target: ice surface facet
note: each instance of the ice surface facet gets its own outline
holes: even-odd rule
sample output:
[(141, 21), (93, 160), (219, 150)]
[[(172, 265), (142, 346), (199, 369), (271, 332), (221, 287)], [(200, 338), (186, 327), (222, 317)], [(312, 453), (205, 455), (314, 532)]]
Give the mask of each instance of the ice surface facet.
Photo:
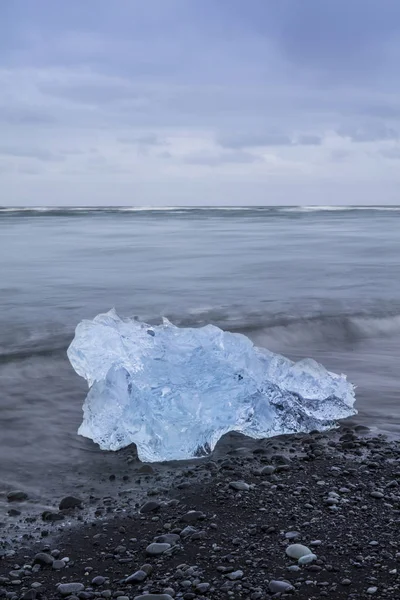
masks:
[(104, 450), (118, 450), (135, 442), (140, 460), (148, 462), (188, 458), (203, 455), (213, 450), (220, 437), (231, 430), (256, 438), (264, 438), (279, 434), (331, 428), (336, 420), (356, 414), (354, 389), (344, 376), (331, 373), (310, 358), (295, 363), (284, 357), (257, 347), (244, 335), (226, 332), (213, 325), (197, 328), (178, 328), (165, 319), (162, 325), (152, 326), (132, 319), (121, 319), (112, 311), (84, 321), (77, 326), (75, 336), (68, 350), (68, 357), (76, 372), (88, 381), (90, 389), (83, 406), (84, 417), (78, 433), (93, 440)]

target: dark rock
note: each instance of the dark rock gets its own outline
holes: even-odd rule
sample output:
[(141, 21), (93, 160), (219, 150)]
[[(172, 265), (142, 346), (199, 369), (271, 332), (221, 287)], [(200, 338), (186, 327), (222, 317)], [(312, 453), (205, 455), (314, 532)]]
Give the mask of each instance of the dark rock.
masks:
[(145, 503), (140, 509), (140, 513), (145, 514), (151, 512), (157, 511), (160, 509), (161, 505), (160, 503), (156, 501), (150, 500)]
[(294, 591), (294, 587), (289, 583), (284, 581), (272, 580), (271, 580), (269, 584), (269, 588), (272, 593), (286, 593), (292, 591)]
[(36, 600), (36, 598), (38, 594), (37, 590), (33, 589), (31, 589), (26, 592), (25, 592), (21, 598), (21, 600)]
[(81, 508), (82, 506), (82, 500), (78, 498), (71, 496), (67, 496), (62, 499), (59, 505), (59, 510), (65, 510), (77, 508), (77, 507)]
[(28, 499), (28, 495), (25, 492), (21, 491), (12, 491), (7, 494), (7, 498), (8, 502), (20, 502), (24, 501)]
[(106, 578), (102, 576), (97, 576), (92, 579), (92, 585), (97, 587), (101, 586), (106, 582)]
[(171, 548), (171, 545), (167, 543), (153, 543), (149, 545), (148, 545), (146, 549), (146, 553), (149, 555), (154, 556), (160, 555), (162, 554)]
[(146, 595), (142, 595), (134, 597), (134, 600), (173, 600), (172, 596), (168, 594), (144, 594)]
[(190, 511), (182, 516), (180, 520), (183, 522), (187, 523), (191, 523), (205, 518), (205, 514), (200, 511), (196, 511), (192, 510), (194, 511)]
[(176, 544), (180, 539), (180, 535), (172, 533), (168, 533), (159, 536), (155, 538), (155, 542), (162, 543), (167, 543), (171, 545), (171, 546)]
[(42, 520), (52, 522), (62, 520), (64, 519), (64, 515), (50, 511), (44, 511), (42, 514)]
[(148, 576), (146, 572), (142, 570), (138, 570), (127, 578), (126, 577), (125, 583), (140, 583), (144, 581), (147, 577)]
[(42, 552), (35, 554), (33, 562), (34, 564), (38, 564), (43, 566), (48, 565), (52, 565), (54, 561), (54, 558), (49, 554)]
[(63, 596), (70, 596), (78, 593), (83, 591), (85, 586), (81, 583), (67, 583), (63, 584), (59, 584), (57, 589), (59, 593)]

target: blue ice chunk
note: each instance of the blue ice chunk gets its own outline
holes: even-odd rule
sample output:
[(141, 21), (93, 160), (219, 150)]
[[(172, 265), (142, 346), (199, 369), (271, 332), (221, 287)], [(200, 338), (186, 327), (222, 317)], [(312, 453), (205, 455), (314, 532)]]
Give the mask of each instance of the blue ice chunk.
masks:
[(310, 358), (295, 363), (284, 357), (256, 346), (244, 335), (224, 331), (213, 325), (196, 328), (178, 328), (165, 319), (161, 325), (154, 327), (136, 320), (119, 318), (115, 311), (111, 311), (77, 325), (75, 336), (68, 350), (68, 357), (76, 372), (87, 380), (90, 389), (83, 406), (84, 419), (78, 433), (93, 440), (104, 450), (118, 450), (135, 442), (140, 460), (151, 462), (189, 458), (206, 454), (213, 450), (220, 437), (231, 430), (256, 438), (265, 438), (280, 434), (329, 429), (335, 425), (335, 421), (355, 414), (354, 404), (355, 400), (354, 389), (345, 376), (333, 374)]

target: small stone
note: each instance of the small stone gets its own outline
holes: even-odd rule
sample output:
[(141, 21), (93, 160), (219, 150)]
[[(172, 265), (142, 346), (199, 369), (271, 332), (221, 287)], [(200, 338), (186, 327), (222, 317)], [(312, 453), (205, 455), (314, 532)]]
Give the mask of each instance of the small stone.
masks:
[(307, 547), (301, 544), (291, 544), (293, 545), (289, 545), (286, 549), (286, 553), (289, 557), (297, 560), (304, 556), (312, 554), (311, 550)]
[(260, 475), (268, 476), (272, 475), (275, 471), (276, 470), (274, 466), (270, 465), (266, 465), (259, 471)]
[(346, 578), (342, 580), (341, 583), (342, 586), (350, 586), (352, 582), (351, 581), (350, 579)]
[(200, 583), (197, 585), (196, 586), (195, 591), (200, 594), (203, 594), (207, 592), (210, 588), (211, 587), (209, 583), (203, 582), (205, 583)]
[(233, 581), (238, 580), (243, 578), (244, 574), (242, 570), (238, 570), (227, 574), (226, 576), (229, 580)]
[(372, 586), (368, 588), (366, 593), (370, 595), (372, 595), (376, 593), (378, 589), (377, 587), (373, 586)]
[(284, 581), (275, 580), (271, 580), (269, 583), (269, 590), (273, 593), (285, 593), (290, 591), (294, 591), (294, 587), (289, 583)]
[(171, 546), (174, 545), (180, 541), (180, 535), (171, 533), (167, 533), (159, 536), (155, 538), (155, 542), (162, 543), (167, 543), (171, 545)]
[[(133, 599), (135, 600), (173, 600), (172, 596), (169, 594), (146, 594), (144, 595), (137, 596)], [(129, 600), (129, 598), (127, 597), (120, 597), (116, 599), (119, 600)]]
[(148, 576), (146, 572), (142, 570), (139, 570), (134, 573), (128, 577), (126, 578), (125, 583), (139, 583), (144, 581), (147, 577)]
[(67, 496), (62, 499), (59, 505), (59, 510), (65, 510), (77, 508), (82, 506), (82, 500), (78, 498), (71, 496)]
[(48, 521), (52, 522), (65, 519), (64, 518), (64, 515), (50, 511), (44, 511), (42, 514), (42, 518), (44, 521)]
[[(370, 496), (376, 499), (380, 499), (384, 498), (384, 494), (382, 492), (376, 491), (372, 491), (370, 494)], [(370, 589), (372, 589), (371, 587)]]
[(285, 538), (288, 540), (293, 540), (297, 539), (301, 537), (301, 535), (299, 532), (295, 531), (292, 531), (285, 533)]
[(250, 485), (243, 481), (233, 481), (229, 483), (229, 487), (237, 491), (247, 491), (250, 489)]
[(84, 585), (81, 583), (67, 583), (63, 584), (59, 584), (57, 589), (59, 593), (63, 596), (69, 596), (74, 595), (84, 590)]
[(37, 590), (33, 589), (31, 589), (26, 592), (25, 592), (21, 598), (21, 600), (36, 600), (36, 598), (38, 594)]
[(106, 578), (102, 576), (97, 576), (92, 579), (92, 585), (97, 587), (101, 586), (106, 582)]
[(144, 514), (152, 512), (157, 511), (161, 508), (161, 503), (159, 502), (150, 500), (145, 503), (140, 509), (140, 514)]
[(20, 502), (24, 501), (28, 499), (28, 495), (25, 492), (17, 490), (18, 491), (12, 491), (7, 494), (7, 498), (8, 502)]
[(140, 570), (143, 571), (149, 576), (152, 574), (153, 570), (153, 566), (149, 564), (146, 563), (140, 567)]
[(64, 568), (65, 568), (66, 564), (63, 560), (54, 560), (52, 564), (52, 569), (55, 570), (60, 570)]
[(35, 554), (35, 556), (33, 562), (33, 564), (46, 565), (52, 565), (54, 561), (54, 558), (49, 554), (42, 552)]
[(161, 555), (172, 547), (169, 543), (153, 543), (148, 546), (147, 545), (146, 552), (147, 554), (153, 556)]
[(204, 512), (192, 510), (183, 515), (180, 520), (183, 522), (187, 523), (191, 523), (201, 519), (205, 518)]
[(311, 553), (306, 555), (301, 556), (298, 560), (298, 564), (300, 565), (304, 565), (311, 564), (315, 559), (316, 561), (317, 557), (315, 554)]

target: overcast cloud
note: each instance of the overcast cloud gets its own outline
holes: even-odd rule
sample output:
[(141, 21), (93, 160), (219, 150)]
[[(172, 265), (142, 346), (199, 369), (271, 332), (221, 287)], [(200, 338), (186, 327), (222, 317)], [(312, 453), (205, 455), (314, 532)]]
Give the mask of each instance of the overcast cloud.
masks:
[(383, 204), (400, 203), (400, 1), (390, 0), (114, 0), (0, 0), (0, 205), (80, 205)]

